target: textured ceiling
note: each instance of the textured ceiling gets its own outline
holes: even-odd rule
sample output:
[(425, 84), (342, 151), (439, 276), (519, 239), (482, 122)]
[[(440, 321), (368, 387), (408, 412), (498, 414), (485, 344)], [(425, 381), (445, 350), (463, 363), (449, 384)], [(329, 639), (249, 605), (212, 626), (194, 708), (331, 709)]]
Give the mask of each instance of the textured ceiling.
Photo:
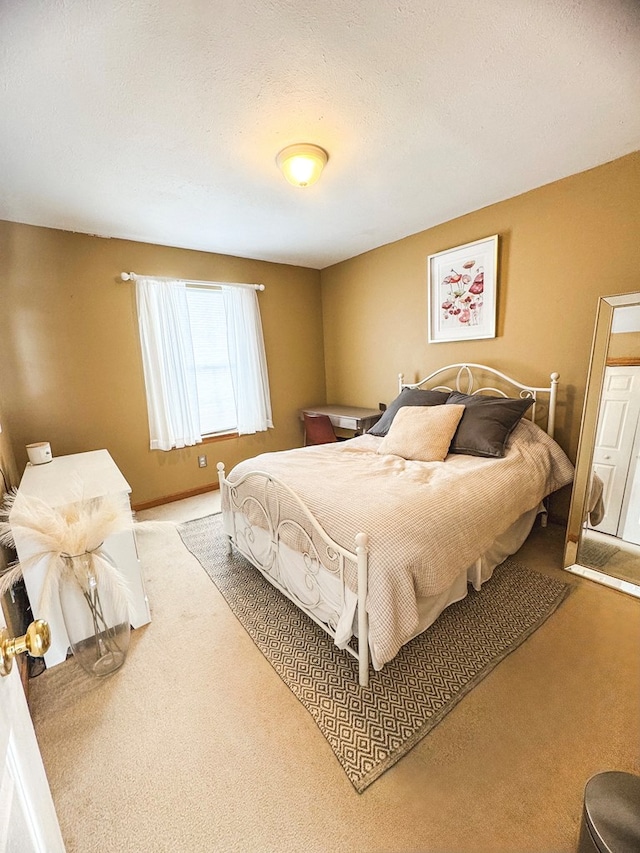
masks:
[[(634, 0), (321, 0), (0, 0), (0, 219), (321, 268), (457, 216), (640, 149), (640, 2)], [(302, 191), (287, 184), (274, 164), (278, 150), (294, 142), (315, 142), (329, 151), (330, 160), (319, 183)]]

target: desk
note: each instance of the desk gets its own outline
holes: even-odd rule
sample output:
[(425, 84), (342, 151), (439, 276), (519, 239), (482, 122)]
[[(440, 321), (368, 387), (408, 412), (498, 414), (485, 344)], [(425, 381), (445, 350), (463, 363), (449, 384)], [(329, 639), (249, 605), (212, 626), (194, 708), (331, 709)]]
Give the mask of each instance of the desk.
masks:
[(302, 421), (304, 414), (323, 414), (328, 415), (334, 427), (354, 431), (355, 435), (359, 435), (365, 432), (376, 423), (383, 413), (378, 409), (373, 409), (336, 405), (310, 406), (301, 410), (300, 417)]

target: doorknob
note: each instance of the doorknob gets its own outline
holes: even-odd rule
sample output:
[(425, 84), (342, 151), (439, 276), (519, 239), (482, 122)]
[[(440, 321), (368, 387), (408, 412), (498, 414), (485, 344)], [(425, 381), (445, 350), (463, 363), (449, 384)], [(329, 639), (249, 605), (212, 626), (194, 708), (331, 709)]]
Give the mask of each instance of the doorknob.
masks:
[(5, 628), (0, 628), (0, 676), (5, 676), (10, 673), (15, 655), (26, 652), (33, 657), (41, 657), (49, 650), (51, 638), (49, 624), (43, 620), (36, 620), (29, 625), (25, 634), (17, 638), (10, 638)]

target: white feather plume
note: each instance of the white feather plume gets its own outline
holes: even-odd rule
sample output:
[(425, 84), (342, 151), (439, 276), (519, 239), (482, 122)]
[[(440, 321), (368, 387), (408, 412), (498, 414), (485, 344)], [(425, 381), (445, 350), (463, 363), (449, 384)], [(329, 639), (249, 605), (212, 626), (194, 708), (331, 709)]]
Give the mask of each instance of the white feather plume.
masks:
[(24, 494), (14, 489), (6, 495), (0, 510), (0, 543), (14, 547), (16, 539), (28, 538), (39, 550), (28, 559), (9, 567), (0, 579), (0, 597), (36, 564), (45, 559), (45, 574), (38, 610), (43, 613), (47, 611), (61, 576), (68, 569), (69, 557), (80, 556), (87, 553), (91, 555), (92, 570), (98, 580), (102, 582), (114, 598), (131, 604), (131, 594), (126, 580), (102, 548), (103, 542), (110, 536), (133, 527), (133, 519), (127, 496), (122, 494), (112, 494), (90, 499), (82, 499), (54, 508), (37, 497)]

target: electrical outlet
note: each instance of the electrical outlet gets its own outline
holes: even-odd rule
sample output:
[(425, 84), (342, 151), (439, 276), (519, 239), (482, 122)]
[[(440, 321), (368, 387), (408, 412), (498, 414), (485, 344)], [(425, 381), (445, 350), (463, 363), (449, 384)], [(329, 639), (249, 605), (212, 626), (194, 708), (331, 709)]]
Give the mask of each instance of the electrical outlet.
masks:
[(199, 456), (198, 457), (198, 466), (201, 468), (207, 467), (207, 456), (205, 455), (201, 455)]

